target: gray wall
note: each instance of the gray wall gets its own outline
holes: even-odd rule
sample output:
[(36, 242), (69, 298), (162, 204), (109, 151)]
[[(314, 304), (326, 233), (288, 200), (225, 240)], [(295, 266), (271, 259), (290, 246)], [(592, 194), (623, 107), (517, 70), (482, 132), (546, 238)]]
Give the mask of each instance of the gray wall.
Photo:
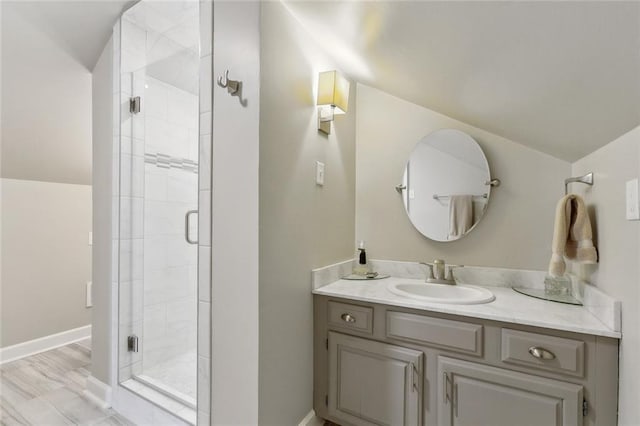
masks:
[(8, 179), (1, 179), (2, 231), (1, 309), (2, 314), (0, 347), (5, 347), (90, 324), (90, 309), (85, 307), (85, 294), (86, 282), (91, 280), (91, 248), (89, 244), (89, 233), (91, 229), (91, 186)]
[[(320, 51), (308, 34), (296, 24), (280, 2), (266, 2), (262, 4), (261, 33), (260, 204), (260, 424), (267, 425), (297, 424), (312, 409), (312, 333), (312, 297), (310, 291), (310, 269), (352, 257), (354, 249), (355, 155), (355, 83), (351, 84), (350, 105), (347, 115), (337, 117), (330, 137), (317, 133), (315, 98), (317, 76), (320, 71), (336, 69), (336, 65)], [(324, 188), (315, 185), (315, 161), (324, 161), (326, 173)]]
[(640, 367), (637, 361), (640, 350), (640, 312), (638, 308), (640, 303), (640, 222), (625, 220), (625, 187), (626, 181), (640, 177), (640, 126), (573, 164), (572, 173), (577, 176), (594, 171), (594, 187), (577, 184), (571, 185), (572, 191), (583, 196), (590, 213), (599, 260), (598, 265), (572, 265), (572, 270), (611, 296), (622, 302), (622, 338), (620, 348), (619, 397), (619, 426), (637, 425), (640, 418), (640, 407), (637, 402), (640, 391)]
[[(570, 172), (570, 164), (511, 141), (367, 86), (358, 85), (357, 145), (356, 166), (356, 239), (367, 241), (368, 254), (371, 258), (410, 261), (430, 261), (440, 257), (450, 263), (511, 268), (544, 269), (548, 266), (556, 203), (563, 194), (563, 182)], [(401, 182), (406, 162), (415, 145), (423, 136), (441, 128), (454, 128), (468, 133), (480, 144), (488, 160), (492, 176), (501, 179), (503, 185), (492, 190), (487, 212), (475, 229), (461, 240), (449, 243), (432, 241), (419, 234), (407, 218), (401, 196), (393, 188)]]
[[(260, 3), (256, 1), (214, 1), (213, 81), (202, 82), (204, 88), (213, 86), (213, 107), (211, 232), (212, 280), (211, 305), (212, 316), (211, 345), (211, 421), (217, 425), (247, 425), (258, 424), (259, 317), (258, 232), (258, 182), (260, 99)], [(238, 96), (230, 96), (227, 90), (213, 83), (227, 68), (230, 72), (229, 78), (242, 80), (242, 103)], [(208, 343), (206, 338), (199, 339), (199, 346)], [(200, 328), (200, 337), (204, 337), (204, 329)], [(200, 242), (205, 245), (204, 235)], [(200, 227), (201, 236), (205, 228)]]
[(1, 53), (2, 67), (2, 119), (1, 134), (2, 144), (1, 177), (78, 184), (91, 184), (91, 73), (43, 31), (21, 17), (10, 2), (2, 2), (2, 37)]
[(93, 71), (92, 89), (93, 137), (93, 235), (92, 272), (93, 294), (92, 329), (92, 376), (105, 383), (110, 382), (110, 334), (112, 250), (112, 211), (113, 145), (113, 129), (112, 104), (114, 99), (112, 86), (113, 70), (113, 40), (109, 39)]
[(42, 30), (23, 18), (11, 3), (2, 2), (1, 35), (2, 89), (0, 138), (2, 142), (1, 172), (2, 182), (2, 296), (2, 337), (0, 343), (3, 347), (90, 324), (90, 310), (85, 307), (86, 282), (91, 280), (91, 249), (89, 242), (91, 219), (91, 73)]

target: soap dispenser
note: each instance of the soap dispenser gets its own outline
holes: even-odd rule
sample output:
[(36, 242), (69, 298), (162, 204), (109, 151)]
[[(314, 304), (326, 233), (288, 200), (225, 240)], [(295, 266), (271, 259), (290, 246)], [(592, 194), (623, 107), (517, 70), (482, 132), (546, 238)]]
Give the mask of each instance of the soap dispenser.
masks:
[(355, 266), (353, 270), (353, 274), (365, 276), (369, 273), (369, 265), (368, 265), (364, 241), (359, 241), (358, 247), (356, 255), (356, 262)]

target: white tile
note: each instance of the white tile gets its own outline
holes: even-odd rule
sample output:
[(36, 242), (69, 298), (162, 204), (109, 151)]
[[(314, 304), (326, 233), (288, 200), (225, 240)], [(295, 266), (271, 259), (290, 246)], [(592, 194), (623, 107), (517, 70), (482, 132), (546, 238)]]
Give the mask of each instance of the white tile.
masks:
[(142, 68), (146, 65), (146, 59), (144, 53), (139, 52), (129, 49), (123, 49), (121, 55), (122, 58), (121, 63), (121, 69), (123, 73), (129, 73), (138, 70)]
[(197, 336), (197, 303), (195, 295), (183, 299), (174, 301), (167, 303), (167, 336)]
[(126, 153), (121, 156), (120, 179), (120, 188), (122, 196), (135, 197), (144, 197), (144, 167), (145, 165), (143, 157), (127, 155)]
[(200, 411), (199, 409), (197, 416), (197, 425), (209, 425), (210, 423), (210, 415), (208, 412)]
[(147, 64), (154, 64), (170, 58), (178, 57), (184, 53), (185, 48), (179, 44), (160, 33), (149, 31), (147, 35)]
[(128, 95), (131, 95), (133, 86), (132, 85), (132, 73), (120, 73), (120, 87), (122, 92)]
[(120, 283), (120, 293), (119, 314), (121, 319), (124, 318), (127, 323), (132, 323), (141, 321), (143, 317), (144, 308), (143, 304), (144, 282), (140, 280), (136, 281), (126, 281)]
[(211, 305), (207, 302), (198, 302), (198, 351), (199, 356), (209, 357), (211, 352), (210, 347), (210, 341), (211, 327), (210, 323), (211, 317)]
[(119, 280), (122, 282), (142, 280), (144, 271), (144, 244), (143, 239), (121, 239), (120, 243), (119, 258)]
[(198, 133), (201, 135), (210, 135), (212, 132), (212, 115), (211, 111), (200, 113), (199, 128), (200, 132)]
[(199, 81), (200, 85), (200, 113), (211, 111), (212, 99), (212, 59), (211, 54), (200, 59), (200, 77)]
[(207, 357), (198, 356), (198, 367), (197, 388), (198, 388), (197, 395), (197, 407), (199, 411), (205, 412), (209, 412), (210, 388), (210, 359)]
[[(166, 251), (167, 255), (167, 267), (179, 267), (193, 265), (197, 265), (197, 246), (187, 243), (184, 235), (173, 235), (166, 237), (166, 243), (167, 247)], [(196, 233), (191, 235), (197, 235)]]
[(160, 168), (154, 164), (146, 163), (145, 166), (145, 193), (144, 191), (145, 200), (161, 201), (166, 202), (167, 200), (167, 180), (168, 174), (167, 169)]
[(151, 306), (161, 304), (165, 304), (170, 298), (168, 295), (168, 279), (166, 269), (147, 269), (145, 272), (144, 295), (144, 302), (145, 306)]
[(120, 199), (120, 237), (123, 239), (129, 239), (142, 238), (144, 231), (143, 225), (144, 203), (144, 198), (131, 198), (122, 196)]
[(121, 139), (121, 154), (128, 154), (137, 156), (144, 157), (144, 140), (138, 139), (133, 139), (127, 136), (123, 136)]
[(199, 253), (198, 266), (198, 297), (200, 301), (211, 302), (211, 248), (206, 246), (200, 246), (198, 249)]
[(198, 240), (200, 245), (205, 246), (211, 246), (211, 193), (207, 190), (199, 191), (199, 236)]
[(165, 121), (168, 119), (168, 89), (165, 84), (151, 77), (147, 77), (146, 82), (144, 104), (146, 116), (156, 118)]
[(200, 2), (200, 56), (212, 55), (212, 44), (213, 8), (211, 1), (206, 0)]
[(200, 151), (199, 158), (199, 169), (198, 173), (199, 177), (199, 190), (209, 190), (211, 186), (211, 134), (200, 136), (200, 140), (199, 147)]
[(180, 169), (171, 169), (168, 171), (167, 188), (167, 199), (174, 202), (193, 203), (197, 203), (198, 191), (198, 175), (193, 173), (186, 172)]
[(145, 199), (144, 226), (144, 231), (145, 237), (150, 236), (168, 235), (171, 230), (169, 226), (169, 210), (167, 209), (169, 202), (152, 200)]
[(145, 273), (151, 270), (165, 270), (168, 266), (168, 257), (167, 242), (169, 237), (165, 236), (147, 236), (144, 240), (144, 269)]
[(144, 142), (145, 138), (146, 130), (146, 118), (145, 111), (143, 110), (139, 113), (135, 114), (131, 116), (131, 134), (132, 138), (139, 140)]
[(172, 88), (167, 91), (168, 95), (167, 114), (168, 120), (172, 123), (194, 129), (197, 125), (198, 115), (198, 97), (192, 94), (175, 88)]
[(146, 46), (146, 31), (127, 19), (122, 19), (121, 24), (121, 29), (122, 45), (125, 49), (137, 54), (138, 55), (144, 57)]

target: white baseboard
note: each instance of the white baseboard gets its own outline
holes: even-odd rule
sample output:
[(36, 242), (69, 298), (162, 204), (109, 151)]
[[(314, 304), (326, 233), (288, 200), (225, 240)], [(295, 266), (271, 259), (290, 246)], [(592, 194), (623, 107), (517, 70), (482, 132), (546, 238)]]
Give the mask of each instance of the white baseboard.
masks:
[(92, 376), (87, 376), (86, 388), (84, 394), (86, 397), (102, 408), (106, 409), (111, 407), (112, 394), (112, 390), (110, 386)]
[(0, 365), (12, 361), (42, 352), (60, 347), (72, 343), (91, 337), (91, 325), (84, 326), (25, 342), (10, 346), (0, 348)]
[(314, 410), (311, 410), (300, 422), (298, 426), (321, 426), (324, 424), (324, 420), (316, 416)]

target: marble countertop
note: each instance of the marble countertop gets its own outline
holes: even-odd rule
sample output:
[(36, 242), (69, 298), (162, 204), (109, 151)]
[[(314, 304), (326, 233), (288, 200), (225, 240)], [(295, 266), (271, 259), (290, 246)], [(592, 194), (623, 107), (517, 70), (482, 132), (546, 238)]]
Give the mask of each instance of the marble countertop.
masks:
[(415, 309), (505, 322), (614, 338), (621, 338), (621, 333), (608, 327), (584, 307), (557, 303), (534, 298), (518, 293), (508, 287), (487, 287), (495, 296), (495, 300), (487, 304), (465, 305), (430, 303), (397, 295), (388, 290), (387, 286), (396, 282), (411, 283), (424, 283), (424, 280), (392, 277), (387, 279), (367, 281), (355, 281), (341, 279), (313, 290), (313, 294), (343, 298), (359, 301), (398, 306)]

